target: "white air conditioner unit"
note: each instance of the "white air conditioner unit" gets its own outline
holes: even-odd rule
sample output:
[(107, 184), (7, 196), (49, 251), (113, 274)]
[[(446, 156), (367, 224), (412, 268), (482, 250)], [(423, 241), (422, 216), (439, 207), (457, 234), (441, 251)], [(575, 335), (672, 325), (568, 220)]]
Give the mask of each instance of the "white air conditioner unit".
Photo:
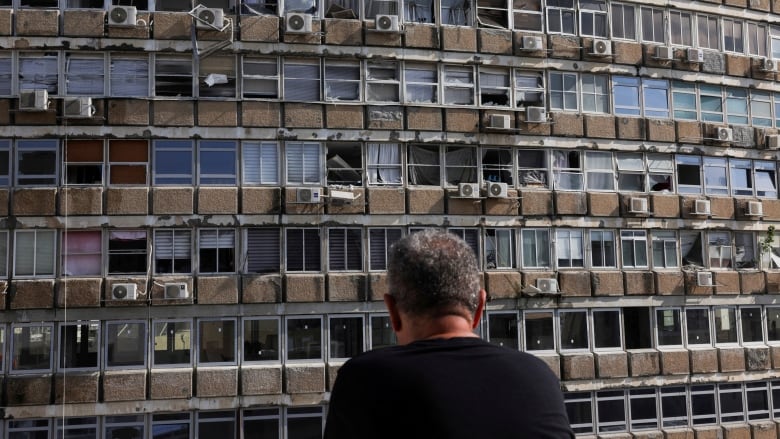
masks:
[(195, 10), (196, 26), (199, 29), (214, 29), (219, 30), (223, 27), (224, 21), (224, 11), (220, 8), (207, 8), (199, 8)]
[(695, 200), (693, 213), (697, 215), (711, 215), (711, 204), (709, 200)]
[(301, 13), (287, 13), (285, 17), (285, 22), (286, 24), (285, 29), (287, 33), (312, 33), (312, 22), (313, 18), (311, 14)]
[(398, 32), (400, 28), (399, 25), (399, 20), (397, 15), (377, 15), (375, 21), (375, 30), (383, 32)]
[(488, 182), (486, 187), (487, 191), (487, 196), (493, 198), (506, 198), (508, 195), (508, 183), (492, 182)]
[(184, 282), (177, 282), (175, 283), (168, 283), (164, 284), (164, 299), (185, 299), (191, 297), (188, 288), (188, 284)]
[(510, 129), (510, 115), (504, 115), (494, 114), (489, 116), (489, 127), (497, 129)]
[(526, 122), (535, 123), (541, 123), (547, 121), (547, 117), (545, 107), (526, 107)]
[(95, 107), (93, 106), (91, 97), (73, 97), (73, 98), (64, 98), (63, 111), (64, 117), (69, 118), (89, 118), (95, 116)]
[(352, 201), (359, 197), (359, 193), (357, 196), (354, 192), (347, 190), (341, 190), (333, 189), (329, 188), (328, 193), (328, 198), (331, 200), (341, 200)]
[(765, 139), (765, 148), (770, 149), (779, 149), (780, 147), (780, 135), (767, 135)]
[(48, 93), (46, 89), (38, 89), (34, 90), (22, 90), (20, 93), (18, 109), (28, 111), (43, 111), (48, 109), (49, 104)]
[(558, 283), (555, 278), (540, 278), (536, 280), (536, 287), (540, 293), (550, 294), (554, 294), (559, 292)]
[(718, 140), (722, 142), (732, 142), (733, 140), (733, 131), (731, 128), (723, 127), (718, 127), (716, 133), (717, 137), (717, 141)]
[(110, 7), (108, 15), (108, 24), (114, 26), (136, 26), (137, 22), (137, 8), (134, 6), (120, 6), (116, 5)]
[(299, 203), (320, 203), (322, 197), (322, 193), (321, 188), (298, 188), (296, 194), (296, 201)]
[(137, 296), (137, 285), (133, 283), (118, 283), (112, 285), (111, 296), (112, 300), (136, 300)]
[(674, 49), (669, 46), (656, 46), (655, 58), (659, 60), (669, 60), (673, 59)]
[(529, 50), (541, 50), (543, 47), (543, 41), (541, 36), (522, 36), (522, 49)]
[(648, 199), (644, 198), (636, 197), (632, 197), (630, 200), (630, 213), (648, 213)]
[(465, 198), (479, 198), (479, 187), (477, 183), (459, 183), (458, 188), (458, 196)]
[(747, 204), (746, 215), (759, 217), (763, 215), (763, 206), (761, 201), (749, 201)]
[(765, 58), (761, 57), (759, 61), (760, 70), (766, 72), (773, 72), (777, 71), (777, 64), (775, 60), (770, 58)]
[(713, 278), (713, 273), (706, 271), (697, 272), (697, 285), (704, 287), (710, 287), (714, 285)]
[(690, 63), (702, 63), (704, 60), (704, 54), (701, 49), (689, 48), (687, 51), (687, 61)]
[(595, 39), (593, 42), (592, 49), (590, 54), (596, 56), (610, 56), (612, 53), (612, 48), (610, 40), (600, 39)]

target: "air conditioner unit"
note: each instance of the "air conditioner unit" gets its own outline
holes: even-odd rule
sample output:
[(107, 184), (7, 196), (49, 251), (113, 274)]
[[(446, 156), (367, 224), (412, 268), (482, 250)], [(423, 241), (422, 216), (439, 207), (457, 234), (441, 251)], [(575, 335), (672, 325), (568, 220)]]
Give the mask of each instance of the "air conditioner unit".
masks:
[(522, 36), (522, 49), (529, 50), (541, 50), (543, 47), (543, 41), (541, 36)]
[(505, 115), (493, 114), (495, 115), (490, 115), (489, 120), (489, 127), (499, 129), (510, 129), (510, 115)]
[(187, 283), (183, 282), (178, 282), (176, 283), (168, 283), (164, 284), (164, 299), (185, 299), (190, 297)]
[(765, 148), (770, 149), (779, 149), (780, 147), (780, 135), (767, 135), (765, 139)]
[(547, 122), (547, 117), (545, 107), (526, 107), (526, 122), (537, 123)]
[(137, 23), (137, 8), (134, 6), (120, 6), (116, 5), (110, 7), (108, 15), (108, 24), (115, 26), (135, 26)]
[(759, 217), (763, 215), (763, 206), (761, 201), (749, 201), (747, 204), (746, 214), (749, 216), (755, 216)]
[(648, 213), (648, 200), (645, 198), (636, 197), (632, 197), (630, 200), (630, 213)]
[(299, 13), (287, 13), (285, 19), (286, 26), (285, 27), (287, 33), (312, 33), (312, 20), (313, 18), (311, 14)]
[(321, 188), (298, 188), (296, 194), (296, 201), (299, 203), (320, 203), (322, 196)]
[(709, 200), (695, 200), (693, 213), (697, 215), (711, 215), (711, 205)]
[(64, 98), (63, 113), (66, 118), (88, 118), (94, 116), (95, 112), (95, 107), (93, 106), (91, 97), (76, 97), (72, 98)]
[(687, 51), (687, 61), (690, 63), (702, 63), (704, 60), (704, 54), (701, 49), (689, 48)]
[(508, 195), (508, 183), (492, 182), (487, 182), (487, 196), (493, 198), (506, 198)]
[(118, 283), (112, 285), (111, 296), (113, 300), (136, 300), (137, 296), (137, 285), (133, 283)]
[(397, 15), (377, 15), (375, 21), (375, 30), (383, 32), (398, 32), (400, 28), (399, 27), (399, 20)]
[(35, 90), (22, 90), (20, 93), (18, 110), (35, 111), (43, 111), (48, 109), (49, 101), (47, 89), (37, 89)]
[(759, 62), (760, 70), (761, 70), (765, 72), (773, 72), (777, 71), (777, 65), (775, 59), (765, 58), (761, 57)]
[(733, 130), (730, 128), (722, 127), (718, 127), (716, 133), (717, 137), (717, 141), (718, 140), (722, 142), (729, 142), (733, 141)]
[(477, 183), (459, 183), (458, 188), (458, 196), (465, 198), (479, 198), (479, 187)]
[(612, 49), (610, 40), (597, 39), (593, 41), (592, 49), (590, 54), (596, 56), (608, 56), (612, 54)]
[(655, 58), (661, 60), (669, 60), (673, 59), (674, 49), (669, 46), (657, 46), (656, 49)]
[(219, 30), (222, 28), (224, 21), (224, 11), (220, 8), (200, 8), (195, 11), (196, 27), (200, 29), (215, 29)]
[(554, 294), (559, 292), (557, 279), (553, 278), (540, 278), (536, 280), (536, 287), (540, 293)]
[(713, 280), (713, 272), (701, 271), (697, 273), (697, 285), (704, 287), (710, 287), (714, 285)]

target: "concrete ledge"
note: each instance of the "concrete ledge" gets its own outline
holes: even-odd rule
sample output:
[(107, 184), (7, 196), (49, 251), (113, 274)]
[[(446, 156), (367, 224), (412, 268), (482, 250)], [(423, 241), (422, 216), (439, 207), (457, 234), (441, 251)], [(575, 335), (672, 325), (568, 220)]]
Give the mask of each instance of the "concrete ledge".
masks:
[(629, 373), (631, 377), (660, 375), (659, 353), (655, 350), (634, 350), (628, 351), (629, 365)]
[(183, 399), (192, 397), (192, 370), (188, 368), (180, 368), (178, 369), (152, 369), (151, 373), (150, 394), (150, 399)]
[(103, 278), (59, 278), (56, 297), (56, 306), (59, 308), (84, 307), (100, 307)]
[(9, 375), (6, 379), (6, 396), (8, 405), (12, 406), (17, 405), (43, 405), (51, 403), (52, 383), (53, 376), (49, 374), (43, 375), (28, 376), (20, 375)]
[(131, 371), (108, 371), (104, 372), (103, 381), (103, 400), (107, 402), (112, 401), (123, 401), (146, 400), (146, 370), (133, 370)]
[(690, 371), (689, 351), (685, 350), (661, 350), (660, 352), (661, 373), (664, 375), (688, 375)]
[(109, 188), (106, 190), (107, 194), (106, 199), (106, 213), (110, 215), (146, 215), (149, 210), (149, 189), (144, 187), (142, 188)]
[(100, 187), (89, 187), (79, 188), (70, 187), (64, 188), (60, 191), (60, 210), (62, 215), (101, 215), (103, 212), (103, 189)]
[(561, 359), (559, 355), (554, 353), (550, 353), (538, 354), (532, 353), (533, 355), (541, 360), (547, 364), (555, 375), (560, 381), (561, 378)]
[(628, 377), (628, 362), (626, 352), (597, 352), (593, 355), (595, 356), (596, 371), (599, 378), (611, 378)]
[(12, 213), (17, 216), (55, 216), (56, 208), (57, 188), (31, 188), (29, 189), (15, 189), (13, 195), (13, 200)]
[(309, 364), (287, 364), (284, 369), (285, 393), (293, 394), (304, 393), (320, 393), (325, 391), (325, 364), (319, 364), (311, 365)]
[(94, 403), (98, 402), (98, 393), (100, 377), (100, 372), (68, 372), (67, 374), (59, 373), (55, 376), (55, 404), (86, 403)]
[(484, 273), (486, 289), (490, 298), (513, 298), (517, 297), (521, 294), (522, 282), (521, 273), (514, 271), (488, 271)]
[(231, 304), (238, 303), (238, 279), (237, 275), (230, 275), (228, 276), (198, 276), (196, 283), (197, 287), (196, 289), (198, 304)]
[(591, 379), (595, 378), (595, 373), (594, 354), (588, 353), (564, 354), (561, 354), (562, 374), (562, 380), (574, 380)]
[(54, 279), (42, 279), (40, 280), (16, 280), (11, 283), (14, 289), (10, 297), (10, 309), (53, 308), (54, 302), (54, 289), (55, 283)]
[(767, 370), (771, 369), (771, 359), (769, 346), (747, 346), (744, 348), (745, 354), (745, 369), (748, 371), (752, 371)]
[(199, 397), (212, 397), (235, 396), (238, 394), (238, 367), (201, 367), (197, 369), (196, 376), (197, 389), (196, 394)]
[(717, 348), (719, 367), (720, 372), (740, 372), (745, 371), (745, 353), (743, 347), (735, 347), (731, 348)]
[(238, 213), (238, 188), (234, 187), (200, 187), (198, 190), (198, 200), (197, 209), (199, 214), (234, 214)]
[(285, 302), (323, 302), (325, 298), (325, 292), (324, 275), (318, 274), (289, 274), (285, 276)]
[(281, 188), (259, 187), (243, 187), (241, 190), (241, 213), (246, 214), (268, 214), (279, 213), (281, 209)]
[(383, 300), (383, 296), (389, 292), (387, 282), (387, 273), (369, 273), (369, 300), (374, 301), (379, 301)]
[(241, 395), (257, 395), (280, 394), (282, 391), (282, 369), (280, 365), (271, 365), (267, 366), (245, 366), (241, 368)]
[(193, 205), (194, 187), (155, 187), (152, 192), (153, 204), (152, 210), (154, 214), (193, 214)]
[(366, 296), (367, 280), (363, 274), (347, 273), (332, 273), (327, 275), (327, 285), (328, 301), (364, 301)]
[(258, 275), (251, 275), (247, 274), (242, 276), (242, 294), (241, 303), (278, 303), (282, 301), (282, 278), (280, 274)]
[(715, 373), (718, 372), (718, 353), (716, 349), (712, 348), (705, 349), (692, 349), (689, 351), (691, 374)]

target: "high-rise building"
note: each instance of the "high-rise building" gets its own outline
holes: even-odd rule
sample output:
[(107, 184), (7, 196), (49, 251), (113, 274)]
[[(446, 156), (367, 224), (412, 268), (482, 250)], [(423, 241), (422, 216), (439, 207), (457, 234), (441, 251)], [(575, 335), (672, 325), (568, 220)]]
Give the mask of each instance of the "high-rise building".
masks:
[(0, 0), (0, 398), (1, 438), (261, 438), (308, 439), (321, 437), (330, 389), (341, 364), (358, 352), (394, 343), (383, 305), (387, 248), (402, 236), (422, 228), (444, 228), (464, 238), (477, 253), (490, 301), (479, 333), (491, 342), (539, 355), (560, 377), (572, 426), (578, 434), (676, 438), (699, 437), (775, 437), (780, 416), (780, 265), (780, 200), (778, 194), (780, 2), (765, 0), (688, 1), (536, 0), (202, 0)]

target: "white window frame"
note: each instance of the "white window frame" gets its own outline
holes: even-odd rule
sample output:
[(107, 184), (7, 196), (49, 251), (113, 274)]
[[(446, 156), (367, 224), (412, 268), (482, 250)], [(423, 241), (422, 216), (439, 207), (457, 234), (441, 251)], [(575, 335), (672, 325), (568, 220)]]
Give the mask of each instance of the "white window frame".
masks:
[(366, 335), (367, 331), (367, 327), (364, 316), (365, 315), (352, 313), (350, 314), (332, 314), (328, 315), (327, 320), (328, 324), (326, 329), (327, 333), (326, 337), (328, 341), (327, 346), (327, 361), (334, 361), (338, 362), (347, 360), (354, 356), (339, 356), (335, 355), (334, 343), (338, 341), (334, 339), (334, 320), (338, 319), (347, 320), (355, 320), (359, 321), (359, 333), (357, 334), (360, 338), (359, 342), (357, 347), (358, 351), (355, 356), (360, 354), (366, 351), (367, 345)]
[[(510, 349), (515, 350), (521, 349), (520, 326), (520, 320), (517, 311), (487, 311), (485, 317), (486, 330), (485, 339), (490, 343)], [(498, 321), (510, 324), (506, 330), (506, 335), (510, 337), (494, 337), (493, 332), (498, 326)], [(501, 319), (496, 322), (493, 317)], [(512, 331), (512, 323), (514, 323), (514, 328)], [(512, 337), (514, 334), (514, 340)]]
[(565, 72), (549, 72), (548, 85), (548, 93), (550, 97), (549, 107), (551, 111), (579, 112), (578, 93), (579, 79), (577, 73)]
[(109, 95), (113, 97), (135, 97), (144, 98), (150, 96), (151, 83), (150, 82), (151, 77), (150, 72), (151, 67), (149, 56), (128, 56), (110, 53), (109, 58), (108, 76), (109, 78)]
[[(766, 332), (764, 328), (766, 320), (766, 317), (761, 306), (747, 306), (743, 305), (738, 307), (737, 318), (738, 323), (739, 341), (742, 346), (761, 346), (766, 344)], [(753, 313), (757, 313), (758, 317), (757, 319), (758, 329), (761, 333), (760, 336), (760, 340), (754, 341), (746, 340), (745, 314), (748, 312)]]
[[(604, 390), (595, 392), (596, 420), (597, 430), (598, 434), (612, 432), (627, 432), (629, 423), (628, 412), (628, 406), (625, 393), (627, 391), (620, 389), (622, 390)], [(600, 402), (608, 403), (611, 401), (623, 401), (623, 421), (600, 422), (599, 410)], [(610, 415), (614, 415), (614, 411), (610, 410)]]
[[(242, 56), (242, 63), (241, 88), (243, 99), (279, 100), (280, 96), (280, 63), (278, 58), (266, 58), (262, 57)], [(256, 87), (255, 84), (262, 84), (262, 87)], [(263, 90), (267, 87), (267, 91)]]
[[(363, 238), (363, 232), (362, 228), (356, 227), (331, 227), (327, 229), (328, 233), (328, 271), (358, 272), (363, 271), (363, 250), (362, 246)], [(357, 259), (358, 267), (350, 266), (350, 260)], [(339, 261), (335, 259), (339, 256), (337, 252), (340, 249), (343, 253)], [(354, 252), (358, 253), (356, 258)]]
[[(50, 229), (18, 229), (14, 231), (14, 239), (13, 276), (19, 278), (41, 278), (45, 277), (49, 278), (55, 276), (58, 258), (57, 231)], [(19, 252), (21, 251), (32, 251), (32, 265), (33, 273), (18, 273)], [(51, 254), (45, 256), (51, 259), (46, 267), (38, 267), (38, 263), (41, 258), (40, 254), (44, 249), (38, 249), (38, 240), (45, 239), (49, 241), (51, 245)], [(32, 234), (33, 238), (33, 247), (24, 247), (20, 245), (19, 238), (20, 234)]]
[[(365, 72), (365, 100), (368, 102), (388, 102), (397, 103), (401, 102), (401, 63), (397, 61), (376, 61), (371, 60), (366, 61)], [(382, 99), (384, 93), (393, 95), (391, 99)], [(381, 72), (392, 72), (392, 74), (376, 74)]]
[[(616, 352), (624, 350), (624, 338), (623, 329), (624, 327), (623, 316), (620, 308), (592, 308), (590, 312), (592, 336), (591, 337), (593, 341), (592, 346), (594, 352)], [(617, 313), (617, 333), (619, 344), (618, 346), (614, 346), (600, 347), (596, 346), (597, 340), (597, 320), (596, 315), (600, 313)]]
[[(639, 20), (642, 25), (641, 28), (641, 41), (645, 43), (652, 43), (665, 44), (666, 40), (665, 36), (666, 32), (666, 11), (661, 8), (645, 6), (641, 6), (639, 17)], [(646, 26), (646, 16), (651, 20), (651, 26)], [(656, 22), (659, 18), (660, 15), (660, 23)]]
[[(512, 93), (512, 82), (509, 68), (498, 68), (484, 67), (480, 66), (478, 73), (479, 93), (479, 105), (491, 107), (511, 107), (513, 102)], [(493, 102), (489, 96), (504, 96), (506, 99), (504, 103), (498, 101)]]
[[(653, 322), (655, 345), (660, 349), (684, 347), (684, 326), (682, 315), (682, 309), (679, 307), (658, 307), (653, 309)], [(666, 332), (671, 332), (670, 337), (677, 338), (678, 336), (672, 333), (679, 330), (679, 343), (670, 343), (662, 342), (661, 331), (667, 331), (662, 328), (670, 326), (670, 323), (672, 329)], [(659, 322), (659, 318), (663, 318), (663, 323)], [(659, 316), (659, 312), (664, 314)], [(672, 313), (669, 315), (666, 313)]]
[[(322, 182), (324, 170), (323, 161), (323, 144), (316, 142), (289, 141), (285, 143), (285, 182), (287, 185), (302, 186), (320, 186)], [(300, 167), (300, 171), (296, 170)], [(296, 176), (300, 173), (300, 177)]]
[[(324, 100), (330, 102), (359, 102), (362, 100), (361, 81), (361, 65), (359, 61), (335, 61), (326, 59), (324, 62)], [(347, 94), (342, 94), (341, 87), (346, 87), (354, 91), (355, 95)]]
[(473, 66), (454, 65), (442, 65), (441, 81), (443, 92), (442, 101), (444, 105), (467, 106), (471, 106), (475, 105), (475, 80), (476, 76)]
[[(484, 266), (486, 270), (503, 270), (512, 269), (516, 266), (515, 261), (515, 230), (510, 228), (486, 228), (484, 231), (484, 258), (485, 256)], [(492, 251), (493, 255), (493, 266), (490, 265), (489, 258)], [(500, 258), (499, 255), (505, 255)]]
[[(521, 344), (526, 352), (535, 354), (554, 353), (558, 353), (558, 335), (559, 331), (558, 322), (553, 309), (538, 309), (534, 310), (523, 310), (522, 339)], [(541, 315), (546, 314), (545, 320), (549, 319), (551, 330), (540, 332), (541, 337), (544, 337), (551, 345), (548, 349), (533, 349), (534, 343), (529, 338), (532, 336), (528, 333), (529, 319), (528, 315), (538, 314)], [(538, 339), (536, 341), (537, 345), (541, 344), (542, 340)]]
[[(564, 310), (558, 310), (557, 316), (559, 340), (558, 344), (560, 348), (560, 353), (587, 352), (591, 350), (592, 329), (588, 311), (587, 309), (568, 309)], [(576, 343), (576, 339), (570, 338), (568, 342), (564, 342), (564, 336), (568, 335), (564, 330), (564, 316), (573, 315), (577, 314), (580, 315), (585, 324), (584, 333), (578, 335), (585, 340), (580, 340), (580, 342), (584, 341), (585, 346), (566, 347), (569, 345), (573, 345)]]
[[(66, 96), (90, 96), (101, 97), (106, 95), (106, 60), (104, 54), (86, 54), (83, 52), (66, 52), (64, 57), (65, 67), (63, 72)], [(75, 87), (75, 84), (81, 84), (81, 87)]]
[[(439, 101), (439, 82), (437, 69), (437, 65), (430, 63), (421, 64), (405, 63), (403, 69), (403, 103), (418, 105), (423, 104), (437, 104)], [(425, 90), (425, 96), (429, 96), (429, 98), (419, 97), (414, 97), (416, 89), (421, 90)], [(418, 72), (414, 75), (412, 72)]]
[(275, 141), (246, 140), (241, 142), (242, 185), (246, 186), (253, 185), (264, 185), (279, 186), (280, 152), (279, 143)]
[[(320, 247), (322, 236), (321, 229), (308, 227), (310, 228), (284, 228), (284, 264), (285, 272), (321, 272), (323, 263), (323, 252)], [(296, 231), (300, 231), (301, 235), (301, 259), (302, 270), (291, 270), (289, 262), (291, 258), (290, 252), (291, 250), (291, 240), (289, 234)], [(307, 245), (306, 241), (315, 238), (315, 245), (312, 247), (317, 249), (318, 255), (318, 260), (316, 266), (312, 267), (308, 267), (306, 253)], [(316, 237), (311, 236), (312, 231), (316, 231)]]
[[(627, 390), (628, 396), (629, 424), (631, 432), (636, 431), (655, 430), (659, 429), (661, 417), (658, 408), (658, 392), (656, 388), (632, 388)], [(654, 403), (650, 405), (655, 407), (655, 418), (638, 419), (634, 419), (633, 402), (648, 399), (652, 399)]]
[[(285, 58), (283, 61), (283, 72), (282, 76), (283, 94), (283, 99), (287, 101), (296, 102), (322, 102), (321, 71), (319, 59), (291, 59)], [(292, 72), (293, 67), (301, 67), (305, 70), (295, 73)], [(316, 91), (310, 90), (301, 86), (307, 84), (311, 87), (316, 86)], [(316, 71), (316, 76), (310, 76)], [(297, 93), (303, 90), (303, 94)]]
[[(578, 30), (577, 15), (575, 8), (575, 0), (547, 0), (545, 3), (547, 30), (547, 34), (576, 35)], [(569, 24), (566, 16), (570, 17), (571, 21)]]
[[(648, 239), (646, 230), (639, 230), (629, 229), (629, 230), (620, 230), (620, 243), (621, 265), (623, 268), (638, 269), (645, 269), (649, 268), (648, 247)], [(626, 248), (629, 244), (633, 249), (633, 263), (629, 264), (626, 264)], [(637, 248), (641, 248), (645, 249), (642, 253), (645, 263), (641, 264), (641, 258), (637, 258), (638, 253)]]
[[(706, 307), (687, 307), (684, 309), (685, 317), (685, 342), (686, 348), (691, 349), (711, 348), (714, 344), (714, 338), (712, 316), (710, 308)], [(706, 317), (707, 329), (707, 334), (708, 340), (703, 342), (696, 338), (690, 333), (691, 329), (689, 323), (688, 312), (703, 312)]]
[[(193, 245), (194, 239), (192, 229), (173, 229), (167, 228), (165, 229), (155, 229), (153, 239), (154, 273), (159, 274), (193, 273), (195, 266), (195, 260), (193, 256)], [(159, 257), (161, 252), (159, 246), (168, 244), (162, 241), (163, 238), (158, 238), (158, 235), (164, 232), (171, 235), (170, 241), (169, 258), (163, 258)], [(171, 271), (158, 271), (157, 260), (166, 260), (170, 258), (171, 265)], [(189, 270), (185, 271), (176, 271), (175, 265), (177, 260), (189, 260)], [(186, 238), (186, 249), (183, 248)], [(179, 239), (177, 244), (177, 235)]]
[[(566, 229), (556, 229), (554, 241), (555, 245), (555, 260), (557, 269), (580, 269), (585, 267), (588, 256), (586, 253), (586, 246), (584, 229)], [(573, 250), (571, 244), (579, 239), (579, 254), (580, 258), (575, 258), (576, 246)], [(569, 261), (569, 265), (561, 266), (561, 257), (568, 254), (567, 260)], [(578, 263), (575, 261), (582, 261)]]
[[(592, 229), (588, 231), (588, 254), (589, 266), (594, 269), (617, 268), (617, 240), (615, 231), (606, 229)], [(602, 264), (596, 265), (594, 259), (597, 253), (600, 255)], [(600, 242), (599, 250), (597, 251), (595, 244), (593, 243)], [(608, 246), (611, 241), (611, 252)], [(609, 263), (611, 257), (612, 264)]]
[(580, 93), (582, 101), (582, 113), (605, 114), (610, 114), (609, 75), (593, 74), (588, 74), (584, 73), (580, 75)]
[[(199, 228), (197, 236), (198, 260), (198, 268), (197, 273), (202, 274), (207, 273), (211, 274), (224, 273), (235, 273), (237, 266), (237, 257), (239, 253), (238, 242), (238, 235), (235, 229), (229, 228)], [(212, 271), (202, 270), (202, 249), (212, 249), (216, 252), (215, 257), (216, 270)], [(223, 270), (220, 266), (220, 259), (219, 255), (224, 251), (230, 252), (232, 249), (233, 257), (232, 267), (226, 267)]]
[[(610, 19), (609, 21), (612, 39), (636, 41), (640, 33), (637, 19), (639, 15), (636, 10), (637, 6), (630, 4), (610, 2), (609, 6), (610, 10)], [(630, 9), (630, 17), (625, 16)]]
[[(723, 305), (713, 307), (713, 329), (714, 335), (713, 340), (716, 347), (739, 346), (739, 326), (737, 310), (736, 306), (728, 306)], [(719, 324), (724, 327), (724, 331), (733, 332), (734, 341), (718, 341)], [(725, 317), (729, 319), (727, 325), (723, 325), (723, 318)]]

